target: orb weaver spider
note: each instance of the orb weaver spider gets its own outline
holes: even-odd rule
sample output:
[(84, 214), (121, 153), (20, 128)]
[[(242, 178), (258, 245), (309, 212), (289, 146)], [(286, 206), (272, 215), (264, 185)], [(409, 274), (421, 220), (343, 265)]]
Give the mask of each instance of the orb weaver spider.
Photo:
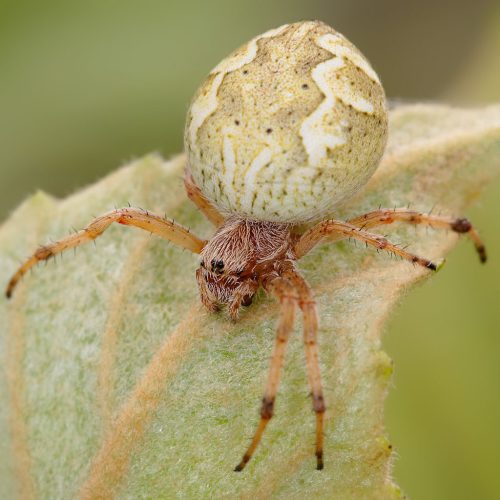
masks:
[[(14, 273), (5, 293), (10, 298), (21, 277), (37, 263), (97, 238), (113, 223), (137, 227), (159, 236), (200, 256), (200, 266), (196, 272), (201, 301), (210, 312), (226, 306), (230, 317), (236, 321), (240, 307), (249, 305), (260, 287), (279, 301), (280, 307), (275, 343), (261, 406), (259, 422), (251, 443), (234, 471), (242, 471), (254, 453), (272, 416), (286, 350), (297, 310), (303, 314), (303, 336), (308, 378), (316, 420), (315, 449), (318, 470), (323, 469), (323, 434), (325, 406), (322, 387), (317, 340), (318, 320), (313, 292), (297, 268), (297, 262), (319, 244), (349, 238), (394, 254), (410, 262), (434, 271), (441, 265), (402, 249), (369, 229), (398, 222), (447, 229), (470, 236), (482, 262), (486, 261), (485, 247), (468, 219), (437, 216), (403, 208), (381, 208), (344, 222), (329, 218), (332, 209), (363, 186), (376, 169), (385, 146), (387, 134), (387, 114), (383, 89), (377, 75), (363, 56), (348, 40), (323, 23), (313, 21), (285, 25), (255, 38), (220, 63), (210, 74), (195, 96), (188, 113), (185, 141), (188, 158), (184, 181), (188, 197), (217, 229), (209, 240), (202, 240), (177, 223), (145, 210), (129, 207), (114, 210), (96, 218), (80, 232), (41, 247)], [(305, 231), (298, 229), (306, 222), (315, 223)]]

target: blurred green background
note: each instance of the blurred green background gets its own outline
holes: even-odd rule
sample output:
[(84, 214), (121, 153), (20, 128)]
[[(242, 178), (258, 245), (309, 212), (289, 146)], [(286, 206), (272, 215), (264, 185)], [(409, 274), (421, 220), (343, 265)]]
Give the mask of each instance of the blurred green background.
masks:
[[(291, 0), (243, 2), (239, 0), (189, 1), (10, 1), (0, 1), (0, 221), (29, 194), (40, 188), (61, 197), (107, 173), (129, 159), (157, 150), (167, 157), (181, 151), (184, 116), (192, 94), (206, 73), (225, 55), (252, 36), (289, 21), (318, 18), (337, 28), (363, 50), (381, 76), (389, 97), (413, 100), (438, 100), (473, 105), (500, 100), (500, 3), (496, 1), (441, 1), (359, 0), (349, 1)], [(410, 294), (394, 316), (385, 337), (385, 347), (397, 365), (387, 407), (387, 429), (399, 456), (395, 464), (395, 479), (410, 497), (430, 499), (500, 499), (500, 239), (498, 220), (500, 209), (500, 183), (496, 182), (469, 214), (482, 232), (491, 257), (488, 267), (479, 267), (472, 248), (464, 242), (450, 257), (444, 271)]]

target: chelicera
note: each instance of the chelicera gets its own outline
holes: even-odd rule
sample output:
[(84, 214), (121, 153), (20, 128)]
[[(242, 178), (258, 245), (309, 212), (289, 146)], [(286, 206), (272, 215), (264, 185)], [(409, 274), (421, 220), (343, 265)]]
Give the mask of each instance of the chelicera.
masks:
[[(188, 197), (215, 227), (214, 235), (208, 240), (201, 239), (179, 224), (145, 210), (129, 207), (114, 210), (94, 219), (81, 231), (39, 248), (15, 273), (7, 286), (6, 295), (10, 297), (22, 276), (38, 262), (97, 238), (114, 222), (143, 229), (199, 255), (200, 265), (196, 272), (201, 301), (210, 312), (226, 307), (230, 317), (236, 321), (240, 307), (249, 305), (260, 286), (281, 304), (275, 342), (260, 411), (260, 420), (252, 440), (235, 471), (241, 471), (251, 458), (273, 414), (287, 343), (293, 330), (295, 315), (299, 310), (303, 317), (303, 336), (308, 378), (316, 420), (315, 451), (318, 471), (323, 469), (323, 444), (325, 404), (322, 387), (317, 339), (318, 319), (313, 292), (299, 271), (297, 262), (321, 243), (354, 239), (433, 271), (438, 269), (440, 264), (406, 251), (370, 229), (395, 222), (444, 229), (471, 236), (482, 263), (486, 261), (485, 247), (468, 219), (437, 216), (405, 208), (378, 209), (346, 221), (333, 219), (326, 215), (344, 199), (348, 198), (368, 180), (380, 160), (386, 141), (387, 115), (383, 90), (376, 74), (358, 50), (342, 36), (321, 22), (303, 22), (280, 27), (254, 39), (220, 63), (197, 93), (189, 111), (186, 132), (187, 159), (184, 182)], [(269, 77), (276, 81), (277, 75), (282, 78), (274, 85), (261, 85), (262, 79)], [(308, 230), (300, 229), (308, 222)]]

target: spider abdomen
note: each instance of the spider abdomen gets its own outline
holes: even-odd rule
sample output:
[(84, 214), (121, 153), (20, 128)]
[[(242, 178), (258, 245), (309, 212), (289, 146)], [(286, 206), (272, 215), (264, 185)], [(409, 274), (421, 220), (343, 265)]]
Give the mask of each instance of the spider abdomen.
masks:
[(387, 115), (384, 90), (376, 74), (362, 54), (347, 39), (325, 24), (313, 21), (286, 25), (258, 36), (226, 58), (214, 69), (196, 93), (188, 113), (185, 136), (185, 143), (192, 174), (201, 191), (223, 211), (255, 219), (284, 222), (301, 222), (324, 218), (330, 214), (333, 207), (349, 197), (370, 178), (378, 164), (385, 146), (387, 134)]

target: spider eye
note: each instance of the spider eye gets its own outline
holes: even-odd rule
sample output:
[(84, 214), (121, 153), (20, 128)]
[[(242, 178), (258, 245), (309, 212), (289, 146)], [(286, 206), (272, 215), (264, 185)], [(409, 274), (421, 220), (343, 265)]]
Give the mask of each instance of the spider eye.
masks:
[(218, 274), (222, 273), (223, 269), (224, 269), (224, 265), (223, 261), (214, 259), (211, 262), (212, 271)]

